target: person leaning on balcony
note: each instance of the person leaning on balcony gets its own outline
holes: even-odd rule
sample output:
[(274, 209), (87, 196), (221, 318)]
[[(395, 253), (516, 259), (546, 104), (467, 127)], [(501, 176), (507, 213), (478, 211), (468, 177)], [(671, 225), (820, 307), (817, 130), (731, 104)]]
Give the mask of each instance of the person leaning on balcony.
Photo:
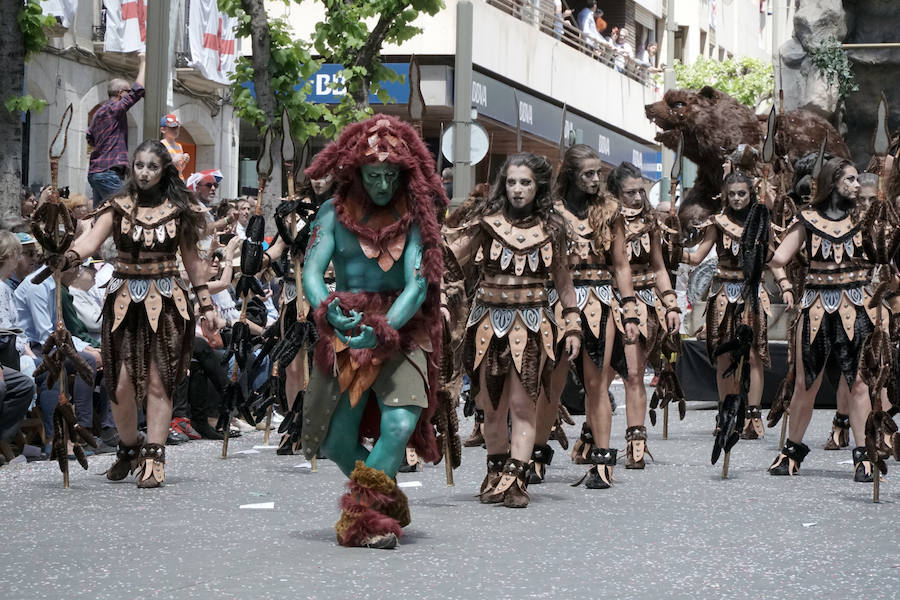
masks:
[(606, 39), (601, 36), (597, 29), (595, 20), (596, 4), (596, 0), (588, 0), (588, 4), (578, 13), (578, 26), (587, 44), (593, 48), (597, 48), (600, 43), (608, 43)]
[(133, 84), (123, 79), (116, 78), (110, 81), (107, 88), (108, 100), (96, 110), (86, 133), (87, 142), (92, 148), (89, 165), (88, 181), (93, 191), (93, 208), (98, 208), (106, 199), (120, 190), (129, 167), (127, 111), (145, 95), (145, 53), (139, 53), (139, 67), (137, 76)]

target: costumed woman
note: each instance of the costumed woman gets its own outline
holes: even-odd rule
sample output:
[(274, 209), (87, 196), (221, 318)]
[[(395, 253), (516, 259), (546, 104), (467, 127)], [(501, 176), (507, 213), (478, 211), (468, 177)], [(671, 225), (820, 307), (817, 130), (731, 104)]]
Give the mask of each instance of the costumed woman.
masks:
[[(322, 205), (313, 224), (302, 274), (303, 291), (313, 308), (318, 337), (310, 380), (303, 404), (302, 449), (309, 459), (320, 449), (350, 477), (348, 491), (340, 501), (342, 513), (335, 527), (339, 545), (393, 549), (410, 519), (407, 499), (394, 480), (409, 441), (424, 460), (434, 462), (440, 458), (431, 421), (437, 400), (442, 329), (440, 303), (443, 251), (435, 212), (448, 204), (440, 179), (434, 172), (434, 160), (413, 128), (395, 118), (381, 115), (346, 127), (337, 141), (322, 151), (305, 174), (316, 180), (332, 172), (335, 180), (333, 198)], [(330, 262), (334, 268), (336, 292), (329, 292), (324, 278)], [(364, 438), (376, 439), (371, 451), (362, 444)]]
[[(463, 360), (477, 405), (485, 411), (484, 436), (487, 449), (487, 474), (481, 486), (480, 498), (483, 503), (502, 503), (505, 507), (520, 508), (529, 505), (526, 474), (535, 439), (536, 407), (542, 392), (548, 392), (549, 374), (556, 359), (565, 365), (579, 354), (582, 331), (571, 280), (566, 264), (565, 223), (553, 209), (550, 186), (552, 170), (545, 158), (528, 153), (510, 156), (501, 168), (488, 200), (477, 208), (473, 219), (455, 231), (444, 230), (450, 249), (458, 264), (447, 270), (458, 273), (472, 262), (481, 264), (482, 276), (477, 286), (463, 347)], [(563, 321), (556, 323), (550, 311), (545, 285), (551, 277), (556, 282), (562, 304)], [(558, 356), (556, 350), (557, 325), (563, 329), (564, 347)]]
[[(106, 473), (107, 479), (119, 481), (138, 469), (137, 486), (143, 488), (159, 487), (165, 480), (165, 445), (170, 426), (175, 388), (185, 376), (190, 362), (195, 323), (187, 286), (180, 277), (176, 255), (179, 251), (202, 314), (214, 309), (207, 287), (207, 267), (198, 254), (197, 244), (206, 229), (205, 208), (198, 203), (182, 181), (168, 151), (159, 141), (146, 140), (135, 150), (131, 173), (123, 192), (113, 197), (96, 211), (97, 218), (91, 230), (76, 241), (60, 260), (64, 268), (73, 267), (95, 252), (109, 236), (113, 237), (118, 253), (103, 309), (101, 349), (106, 383), (113, 399), (111, 406), (120, 439), (116, 460)], [(147, 423), (147, 436), (138, 432), (137, 407), (143, 408)]]
[[(640, 330), (639, 303), (634, 294), (631, 270), (625, 248), (625, 226), (616, 197), (602, 192), (602, 163), (599, 155), (587, 145), (575, 145), (567, 151), (556, 185), (557, 208), (566, 219), (569, 235), (569, 270), (575, 285), (583, 338), (580, 360), (574, 360), (576, 372), (585, 390), (585, 425), (573, 453), (578, 464), (591, 464), (590, 470), (574, 485), (585, 484), (588, 489), (607, 489), (611, 487), (613, 469), (618, 459), (618, 449), (610, 447), (612, 416), (609, 388), (615, 370), (627, 376), (628, 368), (621, 343), (632, 345), (637, 342)], [(563, 392), (566, 374), (558, 365), (553, 377), (555, 399)], [(622, 338), (616, 337), (619, 323), (624, 331)], [(613, 281), (621, 295), (617, 297), (613, 290)], [(638, 377), (643, 386), (642, 372)]]
[[(648, 453), (645, 420), (647, 400), (643, 377), (648, 361), (661, 370), (660, 348), (665, 333), (677, 335), (681, 322), (677, 298), (663, 259), (660, 226), (647, 198), (640, 169), (628, 162), (623, 162), (610, 173), (607, 179), (607, 192), (616, 197), (623, 220), (625, 232), (625, 251), (632, 273), (632, 285), (638, 314), (640, 335), (633, 342), (624, 344), (628, 375), (625, 379), (626, 413), (626, 469), (643, 469), (645, 465), (644, 454)], [(624, 334), (622, 322), (617, 320), (616, 325), (620, 334)]]
[(275, 217), (279, 235), (271, 247), (264, 252), (264, 267), (271, 266), (282, 279), (282, 289), (279, 301), (279, 342), (270, 354), (272, 366), (269, 377), (283, 377), (284, 398), (276, 399), (282, 406), (287, 408), (286, 423), (280, 429), (284, 431), (276, 451), (280, 455), (291, 455), (299, 453), (303, 396), (307, 386), (309, 375), (308, 353), (315, 341), (315, 329), (311, 317), (310, 306), (297, 283), (297, 275), (302, 272), (301, 266), (304, 259), (304, 252), (309, 236), (309, 225), (318, 207), (331, 197), (333, 177), (328, 174), (320, 179), (306, 180), (298, 190), (299, 202), (292, 198), (287, 199), (277, 208)]
[(857, 170), (847, 159), (833, 158), (824, 163), (817, 180), (816, 193), (807, 208), (802, 209), (769, 263), (772, 267), (784, 267), (804, 246), (810, 259), (796, 340), (796, 373), (786, 440), (783, 449), (769, 468), (771, 475), (795, 475), (810, 448), (801, 442), (812, 415), (813, 405), (829, 358), (835, 359), (841, 374), (837, 395), (845, 397), (852, 431), (857, 447), (853, 449), (854, 481), (873, 482), (872, 465), (865, 448), (865, 424), (871, 408), (868, 387), (858, 374), (863, 344), (874, 329), (876, 308), (869, 308), (870, 294), (866, 286), (870, 283), (870, 271), (855, 264), (863, 255), (863, 233), (857, 203), (859, 184)]
[[(727, 174), (723, 185), (724, 209), (700, 226), (705, 228), (704, 236), (694, 251), (683, 250), (682, 262), (692, 266), (699, 265), (714, 246), (718, 260), (708, 295), (706, 313), (706, 335), (707, 353), (710, 363), (715, 365), (719, 404), (723, 402), (727, 395), (739, 393), (737, 377), (723, 377), (731, 362), (730, 355), (716, 356), (719, 347), (733, 338), (738, 325), (747, 324), (753, 332), (749, 361), (750, 382), (745, 426), (741, 433), (741, 439), (757, 439), (764, 436), (764, 427), (760, 410), (764, 379), (764, 367), (770, 366), (771, 361), (768, 348), (767, 319), (770, 309), (769, 297), (764, 287), (760, 286), (758, 309), (754, 311), (741, 295), (744, 277), (741, 262), (741, 239), (746, 218), (757, 197), (753, 179), (739, 170)], [(782, 293), (785, 304), (790, 308), (794, 301), (791, 284), (785, 274), (783, 265), (770, 267)]]

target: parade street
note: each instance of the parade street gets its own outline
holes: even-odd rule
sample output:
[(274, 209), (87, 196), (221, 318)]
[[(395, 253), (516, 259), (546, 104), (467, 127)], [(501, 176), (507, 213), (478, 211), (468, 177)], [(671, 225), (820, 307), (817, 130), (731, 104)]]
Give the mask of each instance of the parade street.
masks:
[[(771, 478), (765, 469), (777, 453), (778, 431), (769, 429), (763, 441), (741, 441), (732, 453), (729, 480), (721, 481), (721, 465), (709, 465), (714, 411), (690, 410), (682, 423), (673, 414), (667, 441), (661, 440), (661, 424), (649, 429), (649, 446), (656, 458), (644, 471), (626, 471), (620, 461), (611, 491), (569, 487), (587, 468), (573, 463), (558, 447), (545, 484), (530, 487), (531, 505), (519, 510), (480, 504), (475, 495), (484, 473), (485, 451), (465, 447), (462, 467), (455, 472), (455, 488), (446, 485), (444, 464), (397, 476), (409, 498), (413, 520), (396, 551), (347, 548), (335, 544), (337, 499), (346, 479), (330, 461), (320, 460), (314, 474), (299, 456), (276, 456), (273, 449), (261, 449), (261, 431), (231, 441), (228, 460), (220, 459), (221, 443), (201, 440), (169, 449), (166, 485), (161, 489), (135, 490), (133, 482), (111, 484), (102, 475), (114, 456), (91, 457), (89, 473), (72, 464), (72, 487), (65, 491), (55, 462), (13, 465), (0, 471), (0, 511), (5, 539), (0, 555), (0, 596), (5, 599), (237, 598), (836, 598), (851, 595), (869, 600), (895, 597), (900, 579), (900, 521), (895, 517), (900, 493), (893, 470), (881, 487), (882, 504), (871, 504), (872, 485), (853, 483), (850, 451), (821, 451), (833, 412), (816, 410), (809, 432), (811, 451), (798, 477)], [(626, 426), (622, 406), (613, 419), (614, 436), (620, 437)], [(583, 417), (566, 432), (575, 441)], [(471, 431), (471, 419), (460, 420), (465, 435)]]

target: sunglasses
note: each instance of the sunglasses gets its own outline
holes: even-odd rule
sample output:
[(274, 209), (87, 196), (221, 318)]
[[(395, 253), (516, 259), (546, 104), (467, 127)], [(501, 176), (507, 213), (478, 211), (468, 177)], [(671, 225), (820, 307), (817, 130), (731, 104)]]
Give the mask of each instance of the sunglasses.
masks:
[(215, 187), (215, 188), (219, 187), (217, 183), (203, 183), (199, 185), (202, 187), (211, 188)]

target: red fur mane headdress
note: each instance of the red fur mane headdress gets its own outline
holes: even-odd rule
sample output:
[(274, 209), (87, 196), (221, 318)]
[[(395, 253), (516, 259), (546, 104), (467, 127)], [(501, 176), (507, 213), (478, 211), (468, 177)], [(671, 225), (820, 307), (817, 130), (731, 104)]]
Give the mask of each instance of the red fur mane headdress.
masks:
[[(427, 282), (427, 296), (419, 312), (424, 319), (413, 319), (408, 326), (422, 327), (432, 343), (428, 369), (429, 389), (429, 406), (422, 414), (411, 442), (425, 460), (434, 461), (439, 457), (430, 421), (436, 406), (442, 334), (442, 319), (440, 315), (440, 289), (443, 272), (442, 240), (436, 214), (445, 210), (448, 203), (433, 157), (416, 131), (408, 124), (392, 116), (379, 115), (370, 119), (347, 126), (336, 141), (319, 153), (305, 173), (310, 179), (319, 179), (331, 174), (335, 179), (334, 196), (335, 214), (342, 225), (371, 247), (383, 246), (414, 224), (420, 229), (423, 249), (421, 272)], [(363, 223), (361, 217), (379, 212), (363, 188), (359, 167), (381, 162), (394, 164), (400, 167), (401, 182), (391, 204), (401, 215), (387, 225), (373, 220)], [(319, 352), (317, 347), (316, 363), (327, 372), (329, 365), (320, 361), (333, 361), (334, 352)], [(372, 436), (369, 424), (377, 425), (377, 419), (371, 419), (367, 408), (360, 434)], [(330, 333), (324, 318), (324, 308), (319, 306), (317, 322), (326, 327), (321, 343)], [(363, 365), (372, 352), (353, 351), (358, 363)], [(410, 333), (401, 329), (401, 335)]]

